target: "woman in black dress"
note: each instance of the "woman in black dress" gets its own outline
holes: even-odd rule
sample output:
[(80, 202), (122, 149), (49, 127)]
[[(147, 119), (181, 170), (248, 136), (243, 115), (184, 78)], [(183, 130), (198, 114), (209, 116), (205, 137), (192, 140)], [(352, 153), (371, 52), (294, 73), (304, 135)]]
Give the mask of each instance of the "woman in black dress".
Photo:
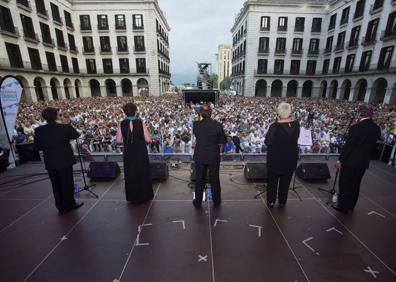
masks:
[(268, 147), (267, 159), (268, 179), (267, 201), (268, 207), (273, 207), (275, 203), (277, 195), (278, 194), (279, 207), (284, 207), (287, 200), (289, 187), (292, 176), (297, 164), (298, 154), (298, 141), (300, 130), (299, 122), (291, 120), (291, 105), (282, 101), (277, 109), (277, 114), (278, 118), (276, 122), (271, 125), (266, 135), (265, 143)]
[(118, 144), (123, 144), (124, 175), (125, 181), (125, 192), (127, 201), (133, 204), (139, 204), (144, 203), (153, 199), (153, 195), (152, 182), (147, 148), (146, 143), (150, 143), (150, 135), (143, 121), (137, 117), (137, 108), (135, 104), (131, 103), (128, 103), (123, 106), (123, 110), (127, 118), (122, 121), (118, 129), (116, 139)]

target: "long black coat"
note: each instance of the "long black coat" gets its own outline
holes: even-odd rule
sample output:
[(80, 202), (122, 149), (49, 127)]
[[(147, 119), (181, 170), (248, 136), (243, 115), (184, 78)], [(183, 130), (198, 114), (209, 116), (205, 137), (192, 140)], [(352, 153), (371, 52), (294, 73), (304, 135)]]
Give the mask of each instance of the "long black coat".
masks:
[(35, 133), (34, 142), (35, 148), (43, 151), (44, 155), (44, 159), (45, 167), (48, 170), (60, 169), (72, 166), (76, 162), (70, 143), (71, 140), (78, 138), (81, 135), (70, 125), (55, 123), (49, 123), (35, 129)]

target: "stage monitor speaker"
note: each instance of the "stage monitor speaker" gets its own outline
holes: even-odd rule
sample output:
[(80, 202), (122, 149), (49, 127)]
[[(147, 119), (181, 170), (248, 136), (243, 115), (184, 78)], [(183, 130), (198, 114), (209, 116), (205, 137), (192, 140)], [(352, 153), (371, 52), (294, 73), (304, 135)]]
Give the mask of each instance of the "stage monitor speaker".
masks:
[(169, 168), (167, 164), (167, 162), (155, 161), (157, 162), (150, 162), (150, 164), (152, 180), (162, 180), (164, 181), (168, 179), (169, 175)]
[[(195, 182), (196, 180), (196, 175), (195, 164), (193, 161), (191, 164), (191, 171), (190, 178), (191, 182)], [(207, 171), (206, 178), (206, 183), (210, 183), (210, 178), (209, 171)]]
[(268, 179), (267, 170), (267, 163), (261, 162), (248, 162), (245, 164), (244, 171), (244, 175), (245, 179), (250, 181), (253, 180), (263, 181)]
[(105, 161), (101, 162), (91, 162), (87, 173), (87, 177), (90, 178), (95, 181), (101, 180), (105, 181), (112, 180), (116, 179), (120, 174), (120, 168), (117, 162), (114, 162)]
[(34, 144), (32, 143), (24, 143), (16, 145), (16, 149), (19, 157), (19, 162), (20, 164), (31, 161), (41, 161), (41, 158), (39, 152), (34, 148)]
[(296, 173), (299, 178), (303, 180), (326, 180), (331, 178), (329, 169), (327, 163), (301, 163), (297, 168)]

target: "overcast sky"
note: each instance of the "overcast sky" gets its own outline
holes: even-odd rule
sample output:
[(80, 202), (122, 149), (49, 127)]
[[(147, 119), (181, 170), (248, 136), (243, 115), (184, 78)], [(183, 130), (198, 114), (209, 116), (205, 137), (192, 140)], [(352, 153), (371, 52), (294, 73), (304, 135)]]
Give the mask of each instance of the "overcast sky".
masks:
[(242, 7), (244, 0), (158, 0), (160, 7), (165, 13), (168, 22), (171, 28), (170, 36), (170, 47), (171, 65), (172, 81), (176, 84), (184, 82), (195, 82), (197, 71), (196, 62), (211, 62), (213, 64), (213, 70), (217, 71), (215, 54), (217, 53), (217, 46), (222, 43), (230, 44), (232, 40), (230, 30), (234, 22), (235, 17)]

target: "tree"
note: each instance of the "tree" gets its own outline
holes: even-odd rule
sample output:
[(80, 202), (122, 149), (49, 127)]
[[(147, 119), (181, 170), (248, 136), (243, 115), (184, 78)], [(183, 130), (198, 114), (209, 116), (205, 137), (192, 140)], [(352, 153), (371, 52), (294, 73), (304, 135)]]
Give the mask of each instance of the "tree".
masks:
[(225, 77), (223, 81), (220, 82), (220, 89), (223, 90), (229, 90), (231, 85), (231, 81), (232, 82), (230, 77)]
[(209, 76), (209, 78), (212, 82), (213, 89), (215, 89), (219, 87), (218, 82), (218, 76), (217, 74), (213, 74)]

